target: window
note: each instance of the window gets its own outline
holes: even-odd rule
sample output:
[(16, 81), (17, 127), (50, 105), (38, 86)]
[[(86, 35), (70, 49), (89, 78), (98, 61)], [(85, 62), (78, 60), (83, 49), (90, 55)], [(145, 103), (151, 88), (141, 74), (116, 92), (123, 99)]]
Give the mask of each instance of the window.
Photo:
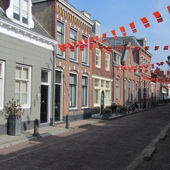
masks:
[(96, 52), (95, 57), (96, 55), (95, 59), (95, 63), (96, 67), (101, 68), (101, 51), (100, 50), (96, 48)]
[(126, 104), (127, 95), (127, 91), (126, 88), (127, 84), (126, 86), (126, 80), (124, 80), (124, 99)]
[[(70, 43), (75, 42), (77, 42), (77, 31), (73, 30), (75, 29), (70, 29)], [(70, 52), (70, 59), (76, 61), (77, 61), (77, 50), (78, 49), (74, 48), (74, 52)]]
[(28, 0), (14, 0), (14, 4), (13, 9), (14, 7), (13, 11), (13, 15), (14, 19), (15, 19), (25, 24), (28, 24)]
[(116, 100), (120, 100), (120, 79), (118, 78), (116, 78)]
[(9, 18), (15, 22), (22, 24), (20, 25), (26, 26), (30, 28), (33, 28), (34, 27), (34, 23), (32, 17), (32, 12), (31, 8), (32, 4), (31, 0), (11, 0), (10, 3), (10, 4), (7, 10), (6, 9), (6, 14), (8, 18)]
[(15, 100), (19, 100), (23, 105), (23, 107), (29, 107), (30, 105), (30, 86), (31, 88), (30, 83), (31, 85), (30, 76), (30, 67), (20, 66), (18, 65), (16, 68), (16, 73), (15, 90)]
[(0, 61), (0, 109), (3, 109), (3, 105), (4, 91), (4, 62)]
[(99, 89), (95, 89), (94, 92), (94, 104), (99, 104), (100, 94), (100, 90)]
[(109, 105), (111, 100), (111, 92), (110, 81), (106, 81), (106, 93), (105, 91), (106, 100), (105, 101), (106, 105)]
[(75, 74), (70, 74), (70, 81), (69, 88), (70, 86), (69, 90), (70, 94), (69, 92), (70, 96), (70, 108), (76, 107), (77, 95), (77, 75)]
[[(82, 63), (87, 65), (89, 61), (88, 56), (88, 48), (85, 46), (84, 50), (82, 52)], [(87, 39), (87, 37), (83, 36), (82, 39)]]
[(108, 54), (106, 54), (105, 63), (105, 69), (108, 71), (110, 71), (110, 55)]
[(84, 76), (82, 78), (82, 105), (83, 107), (87, 106), (88, 90), (88, 78)]
[[(57, 40), (59, 44), (63, 44), (64, 42), (64, 24), (58, 21), (57, 24)], [(63, 56), (63, 52), (58, 48), (57, 49), (57, 54), (61, 56)]]
[(128, 85), (128, 99), (130, 103), (131, 101), (131, 82), (129, 80)]
[(138, 101), (138, 84), (136, 82), (136, 101)]

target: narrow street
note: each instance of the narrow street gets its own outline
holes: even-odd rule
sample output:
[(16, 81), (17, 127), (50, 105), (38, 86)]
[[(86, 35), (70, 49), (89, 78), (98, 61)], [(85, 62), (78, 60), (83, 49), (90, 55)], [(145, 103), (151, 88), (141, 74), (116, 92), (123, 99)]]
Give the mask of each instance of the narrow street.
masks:
[(170, 122), (170, 104), (166, 105), (159, 107), (120, 118), (108, 121), (104, 121), (93, 125), (80, 128), (54, 136), (27, 142), (6, 148), (0, 150), (0, 169), (5, 170), (27, 170), (29, 169), (34, 170), (38, 169), (49, 170), (115, 170), (125, 170), (142, 152)]

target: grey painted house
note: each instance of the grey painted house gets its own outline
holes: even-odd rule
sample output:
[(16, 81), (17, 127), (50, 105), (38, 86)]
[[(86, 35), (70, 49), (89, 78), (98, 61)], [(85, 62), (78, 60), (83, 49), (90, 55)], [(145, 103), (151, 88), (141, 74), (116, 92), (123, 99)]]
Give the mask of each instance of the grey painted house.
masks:
[[(53, 75), (55, 55), (55, 48), (57, 43), (42, 27), (32, 15), (31, 9), (32, 5), (31, 0), (26, 1), (24, 0), (17, 1), (15, 0), (0, 0), (0, 112), (2, 112), (4, 106), (7, 102), (13, 98), (18, 99), (23, 103), (23, 108), (25, 109), (25, 113), (22, 117), (22, 129), (25, 130), (33, 128), (33, 123), (35, 119), (39, 119), (42, 126), (43, 125), (48, 125), (52, 123), (53, 93), (52, 91), (54, 82)], [(0, 115), (0, 134), (6, 134), (6, 121), (3, 116)]]

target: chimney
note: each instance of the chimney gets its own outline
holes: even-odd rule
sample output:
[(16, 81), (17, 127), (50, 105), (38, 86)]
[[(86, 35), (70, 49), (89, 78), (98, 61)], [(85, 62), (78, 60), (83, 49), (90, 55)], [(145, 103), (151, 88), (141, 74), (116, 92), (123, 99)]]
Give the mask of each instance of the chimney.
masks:
[(0, 6), (5, 12), (6, 10), (9, 6), (9, 0), (0, 0)]

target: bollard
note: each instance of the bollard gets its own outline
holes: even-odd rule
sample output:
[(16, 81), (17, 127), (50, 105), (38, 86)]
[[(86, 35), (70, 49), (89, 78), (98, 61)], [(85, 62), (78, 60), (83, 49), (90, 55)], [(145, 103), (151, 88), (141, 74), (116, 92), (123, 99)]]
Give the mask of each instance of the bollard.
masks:
[(70, 116), (68, 115), (66, 115), (66, 128), (70, 129)]
[(33, 136), (39, 136), (39, 121), (40, 120), (36, 119), (34, 121), (34, 132)]

